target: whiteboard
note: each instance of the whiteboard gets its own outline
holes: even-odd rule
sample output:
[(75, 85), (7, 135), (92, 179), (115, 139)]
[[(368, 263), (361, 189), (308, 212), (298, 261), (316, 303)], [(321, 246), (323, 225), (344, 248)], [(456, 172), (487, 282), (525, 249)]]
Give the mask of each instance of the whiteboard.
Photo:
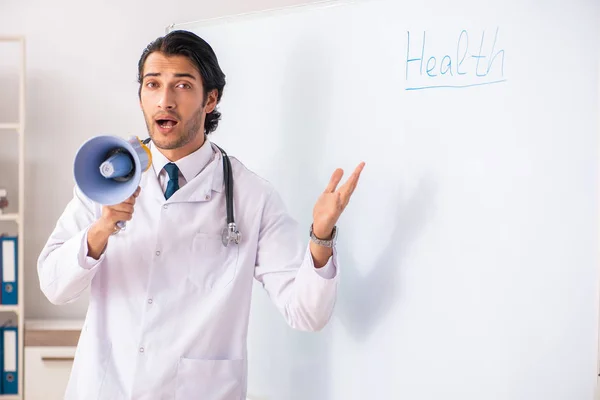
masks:
[(294, 217), (307, 229), (299, 233), (307, 241), (313, 204), (335, 168), (343, 167), (347, 175), (363, 159), (367, 164), (351, 203), (339, 222), (340, 290), (332, 322), (320, 333), (301, 333), (288, 328), (259, 285), (254, 292), (249, 334), (249, 398), (276, 400), (404, 399), (409, 400), (591, 400), (596, 386), (598, 345), (598, 213), (600, 2), (590, 0), (560, 1), (511, 0), (493, 3), (470, 0), (408, 2), (378, 1), (330, 2), (172, 25), (168, 30), (188, 29), (210, 42), (228, 79), (220, 109), (224, 117), (212, 139), (278, 188)]

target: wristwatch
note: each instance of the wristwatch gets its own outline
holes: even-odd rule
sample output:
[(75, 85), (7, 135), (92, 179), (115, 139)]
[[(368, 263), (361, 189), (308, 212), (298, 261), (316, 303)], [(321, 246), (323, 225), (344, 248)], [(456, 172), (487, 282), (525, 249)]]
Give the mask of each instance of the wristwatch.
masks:
[(312, 241), (319, 245), (331, 248), (335, 246), (336, 242), (337, 234), (337, 226), (334, 226), (332, 234), (331, 239), (327, 239), (327, 240), (316, 237), (313, 231), (313, 224), (311, 224), (310, 231), (310, 237)]

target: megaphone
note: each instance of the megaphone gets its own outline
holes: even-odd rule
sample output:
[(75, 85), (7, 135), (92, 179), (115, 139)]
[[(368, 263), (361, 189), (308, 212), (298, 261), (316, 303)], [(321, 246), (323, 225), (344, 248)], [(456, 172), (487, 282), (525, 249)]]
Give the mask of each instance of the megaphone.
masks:
[[(83, 194), (91, 200), (102, 205), (115, 205), (123, 202), (134, 194), (138, 187), (141, 179), (142, 173), (149, 169), (152, 163), (152, 157), (149, 149), (137, 136), (132, 136), (126, 140), (119, 137), (107, 135), (102, 135), (91, 138), (82, 145), (77, 152), (74, 162), (74, 176), (76, 184)], [(125, 226), (124, 221), (120, 221), (118, 225), (122, 230)]]

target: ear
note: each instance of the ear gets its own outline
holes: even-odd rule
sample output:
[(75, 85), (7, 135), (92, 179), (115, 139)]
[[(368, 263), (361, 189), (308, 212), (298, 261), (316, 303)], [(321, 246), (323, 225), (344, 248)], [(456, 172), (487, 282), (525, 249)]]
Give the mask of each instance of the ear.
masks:
[(207, 114), (213, 112), (217, 105), (218, 93), (217, 89), (214, 89), (209, 92), (208, 93), (208, 97), (206, 102), (205, 111)]

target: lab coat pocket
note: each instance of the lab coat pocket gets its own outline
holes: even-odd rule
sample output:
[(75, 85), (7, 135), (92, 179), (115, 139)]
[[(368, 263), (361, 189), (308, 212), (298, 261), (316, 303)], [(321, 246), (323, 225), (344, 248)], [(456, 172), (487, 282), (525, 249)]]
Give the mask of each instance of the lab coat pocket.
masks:
[(232, 244), (226, 247), (224, 246), (220, 235), (209, 234), (205, 233), (197, 233), (194, 238), (193, 246), (193, 258), (190, 262), (190, 269), (188, 275), (191, 282), (198, 287), (207, 290), (224, 288), (233, 281), (237, 270), (238, 258), (238, 245)]
[(198, 359), (180, 358), (177, 371), (177, 378), (175, 400), (182, 400), (199, 399), (206, 400), (242, 400), (242, 374), (243, 360), (214, 360)]

